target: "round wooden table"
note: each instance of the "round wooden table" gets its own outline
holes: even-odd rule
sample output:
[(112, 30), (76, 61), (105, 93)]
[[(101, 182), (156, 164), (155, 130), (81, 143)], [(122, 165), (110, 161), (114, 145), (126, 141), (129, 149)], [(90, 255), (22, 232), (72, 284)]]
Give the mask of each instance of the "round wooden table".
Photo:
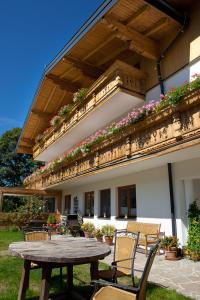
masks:
[(93, 239), (89, 239), (76, 237), (76, 238), (67, 237), (66, 239), (58, 239), (46, 241), (18, 242), (10, 244), (9, 249), (12, 255), (23, 258), (24, 260), (24, 264), (18, 296), (18, 300), (24, 300), (29, 283), (29, 275), (31, 266), (31, 262), (37, 263), (42, 269), (42, 278), (40, 296), (39, 300), (47, 300), (49, 295), (49, 289), (52, 269), (58, 267), (67, 267), (67, 285), (68, 289), (72, 289), (73, 285), (73, 265), (87, 264), (91, 264), (90, 273), (91, 271), (91, 279), (98, 279), (98, 261), (111, 253), (110, 247)]

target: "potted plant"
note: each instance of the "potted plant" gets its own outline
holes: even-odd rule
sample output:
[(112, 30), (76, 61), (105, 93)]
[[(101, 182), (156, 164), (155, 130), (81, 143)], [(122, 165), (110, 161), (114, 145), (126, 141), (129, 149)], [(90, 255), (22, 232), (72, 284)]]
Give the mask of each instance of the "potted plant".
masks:
[(116, 229), (115, 226), (111, 225), (106, 225), (102, 226), (102, 232), (106, 243), (110, 246), (112, 245), (113, 241), (113, 239), (115, 232)]
[(178, 258), (178, 241), (177, 237), (173, 236), (166, 236), (166, 237), (162, 239), (161, 243), (161, 247), (165, 249), (165, 259), (170, 260), (177, 260)]
[(86, 222), (81, 225), (81, 229), (82, 229), (86, 238), (91, 238), (94, 231), (95, 231), (95, 227), (93, 223), (90, 222)]
[(94, 235), (96, 237), (97, 241), (102, 242), (103, 242), (103, 234), (101, 230), (102, 229), (96, 229)]

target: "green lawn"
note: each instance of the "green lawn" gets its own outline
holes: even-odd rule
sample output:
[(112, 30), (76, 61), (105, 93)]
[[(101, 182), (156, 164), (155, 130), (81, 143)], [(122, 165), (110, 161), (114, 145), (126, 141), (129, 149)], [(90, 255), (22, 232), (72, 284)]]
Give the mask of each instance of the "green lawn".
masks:
[[(1, 251), (8, 249), (8, 246), (11, 242), (16, 241), (23, 240), (23, 236), (21, 232), (16, 232), (0, 231), (0, 296), (0, 300), (13, 300), (17, 299), (17, 295), (23, 261), (17, 258), (4, 255), (4, 256), (1, 255)], [(89, 269), (89, 265), (83, 265), (81, 266), (76, 266), (74, 269), (74, 281), (75, 289), (81, 292), (82, 295), (89, 299), (92, 292), (92, 288), (88, 286), (90, 282)], [(173, 291), (162, 288), (152, 284), (149, 284), (147, 294), (147, 300), (191, 300), (191, 298), (180, 295)], [(27, 298), (38, 295), (39, 292), (41, 273), (40, 269), (31, 271), (30, 285), (29, 290), (27, 294)], [(53, 272), (52, 287), (51, 292), (55, 292), (59, 291), (60, 287), (59, 276), (59, 270), (54, 269)], [(128, 283), (132, 282), (128, 279), (129, 280), (125, 282), (123, 279), (123, 283)], [(105, 268), (105, 264), (102, 264), (99, 266)], [(63, 288), (66, 284), (64, 280)]]

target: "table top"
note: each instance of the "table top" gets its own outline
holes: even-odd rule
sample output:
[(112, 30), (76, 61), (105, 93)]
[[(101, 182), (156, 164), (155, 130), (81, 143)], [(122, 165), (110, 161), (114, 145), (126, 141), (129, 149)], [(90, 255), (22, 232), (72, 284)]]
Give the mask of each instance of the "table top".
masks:
[(39, 262), (65, 263), (88, 263), (99, 259), (103, 259), (105, 256), (109, 255), (111, 251), (109, 246), (93, 239), (89, 239), (77, 237), (76, 238), (68, 237), (65, 239), (59, 239), (44, 241), (15, 242), (9, 245), (10, 253), (14, 256), (20, 257), (24, 259)]

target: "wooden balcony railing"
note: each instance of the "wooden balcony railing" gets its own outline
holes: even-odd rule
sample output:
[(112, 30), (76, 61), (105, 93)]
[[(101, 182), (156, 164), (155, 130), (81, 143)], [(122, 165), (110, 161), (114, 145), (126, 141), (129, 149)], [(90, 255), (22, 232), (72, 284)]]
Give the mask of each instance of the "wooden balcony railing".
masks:
[[(118, 92), (121, 91), (137, 97), (143, 101), (145, 92), (145, 82), (146, 74), (139, 70), (125, 63), (120, 61), (116, 61), (103, 75), (98, 78), (96, 82), (92, 85), (87, 94), (86, 98), (80, 103), (78, 105), (74, 105), (74, 107), (70, 114), (57, 126), (53, 128), (42, 138), (40, 142), (36, 143), (33, 149), (33, 157), (36, 158), (46, 149), (60, 138), (62, 137), (77, 124), (81, 120), (89, 115), (92, 110), (107, 101), (114, 95)], [(134, 107), (134, 101), (133, 104)]]
[(199, 90), (190, 93), (181, 103), (175, 107), (169, 107), (163, 110), (159, 113), (148, 117), (144, 120), (127, 128), (122, 134), (112, 136), (107, 140), (93, 147), (91, 152), (87, 154), (81, 155), (73, 161), (64, 165), (55, 171), (50, 173), (33, 178), (28, 184), (28, 188), (43, 189), (70, 179), (89, 173), (96, 172), (100, 169), (110, 169), (114, 165), (118, 164), (119, 165), (126, 163), (133, 159), (138, 161), (151, 154), (157, 155), (155, 154), (162, 151), (166, 153), (196, 144), (200, 142), (200, 93)]

